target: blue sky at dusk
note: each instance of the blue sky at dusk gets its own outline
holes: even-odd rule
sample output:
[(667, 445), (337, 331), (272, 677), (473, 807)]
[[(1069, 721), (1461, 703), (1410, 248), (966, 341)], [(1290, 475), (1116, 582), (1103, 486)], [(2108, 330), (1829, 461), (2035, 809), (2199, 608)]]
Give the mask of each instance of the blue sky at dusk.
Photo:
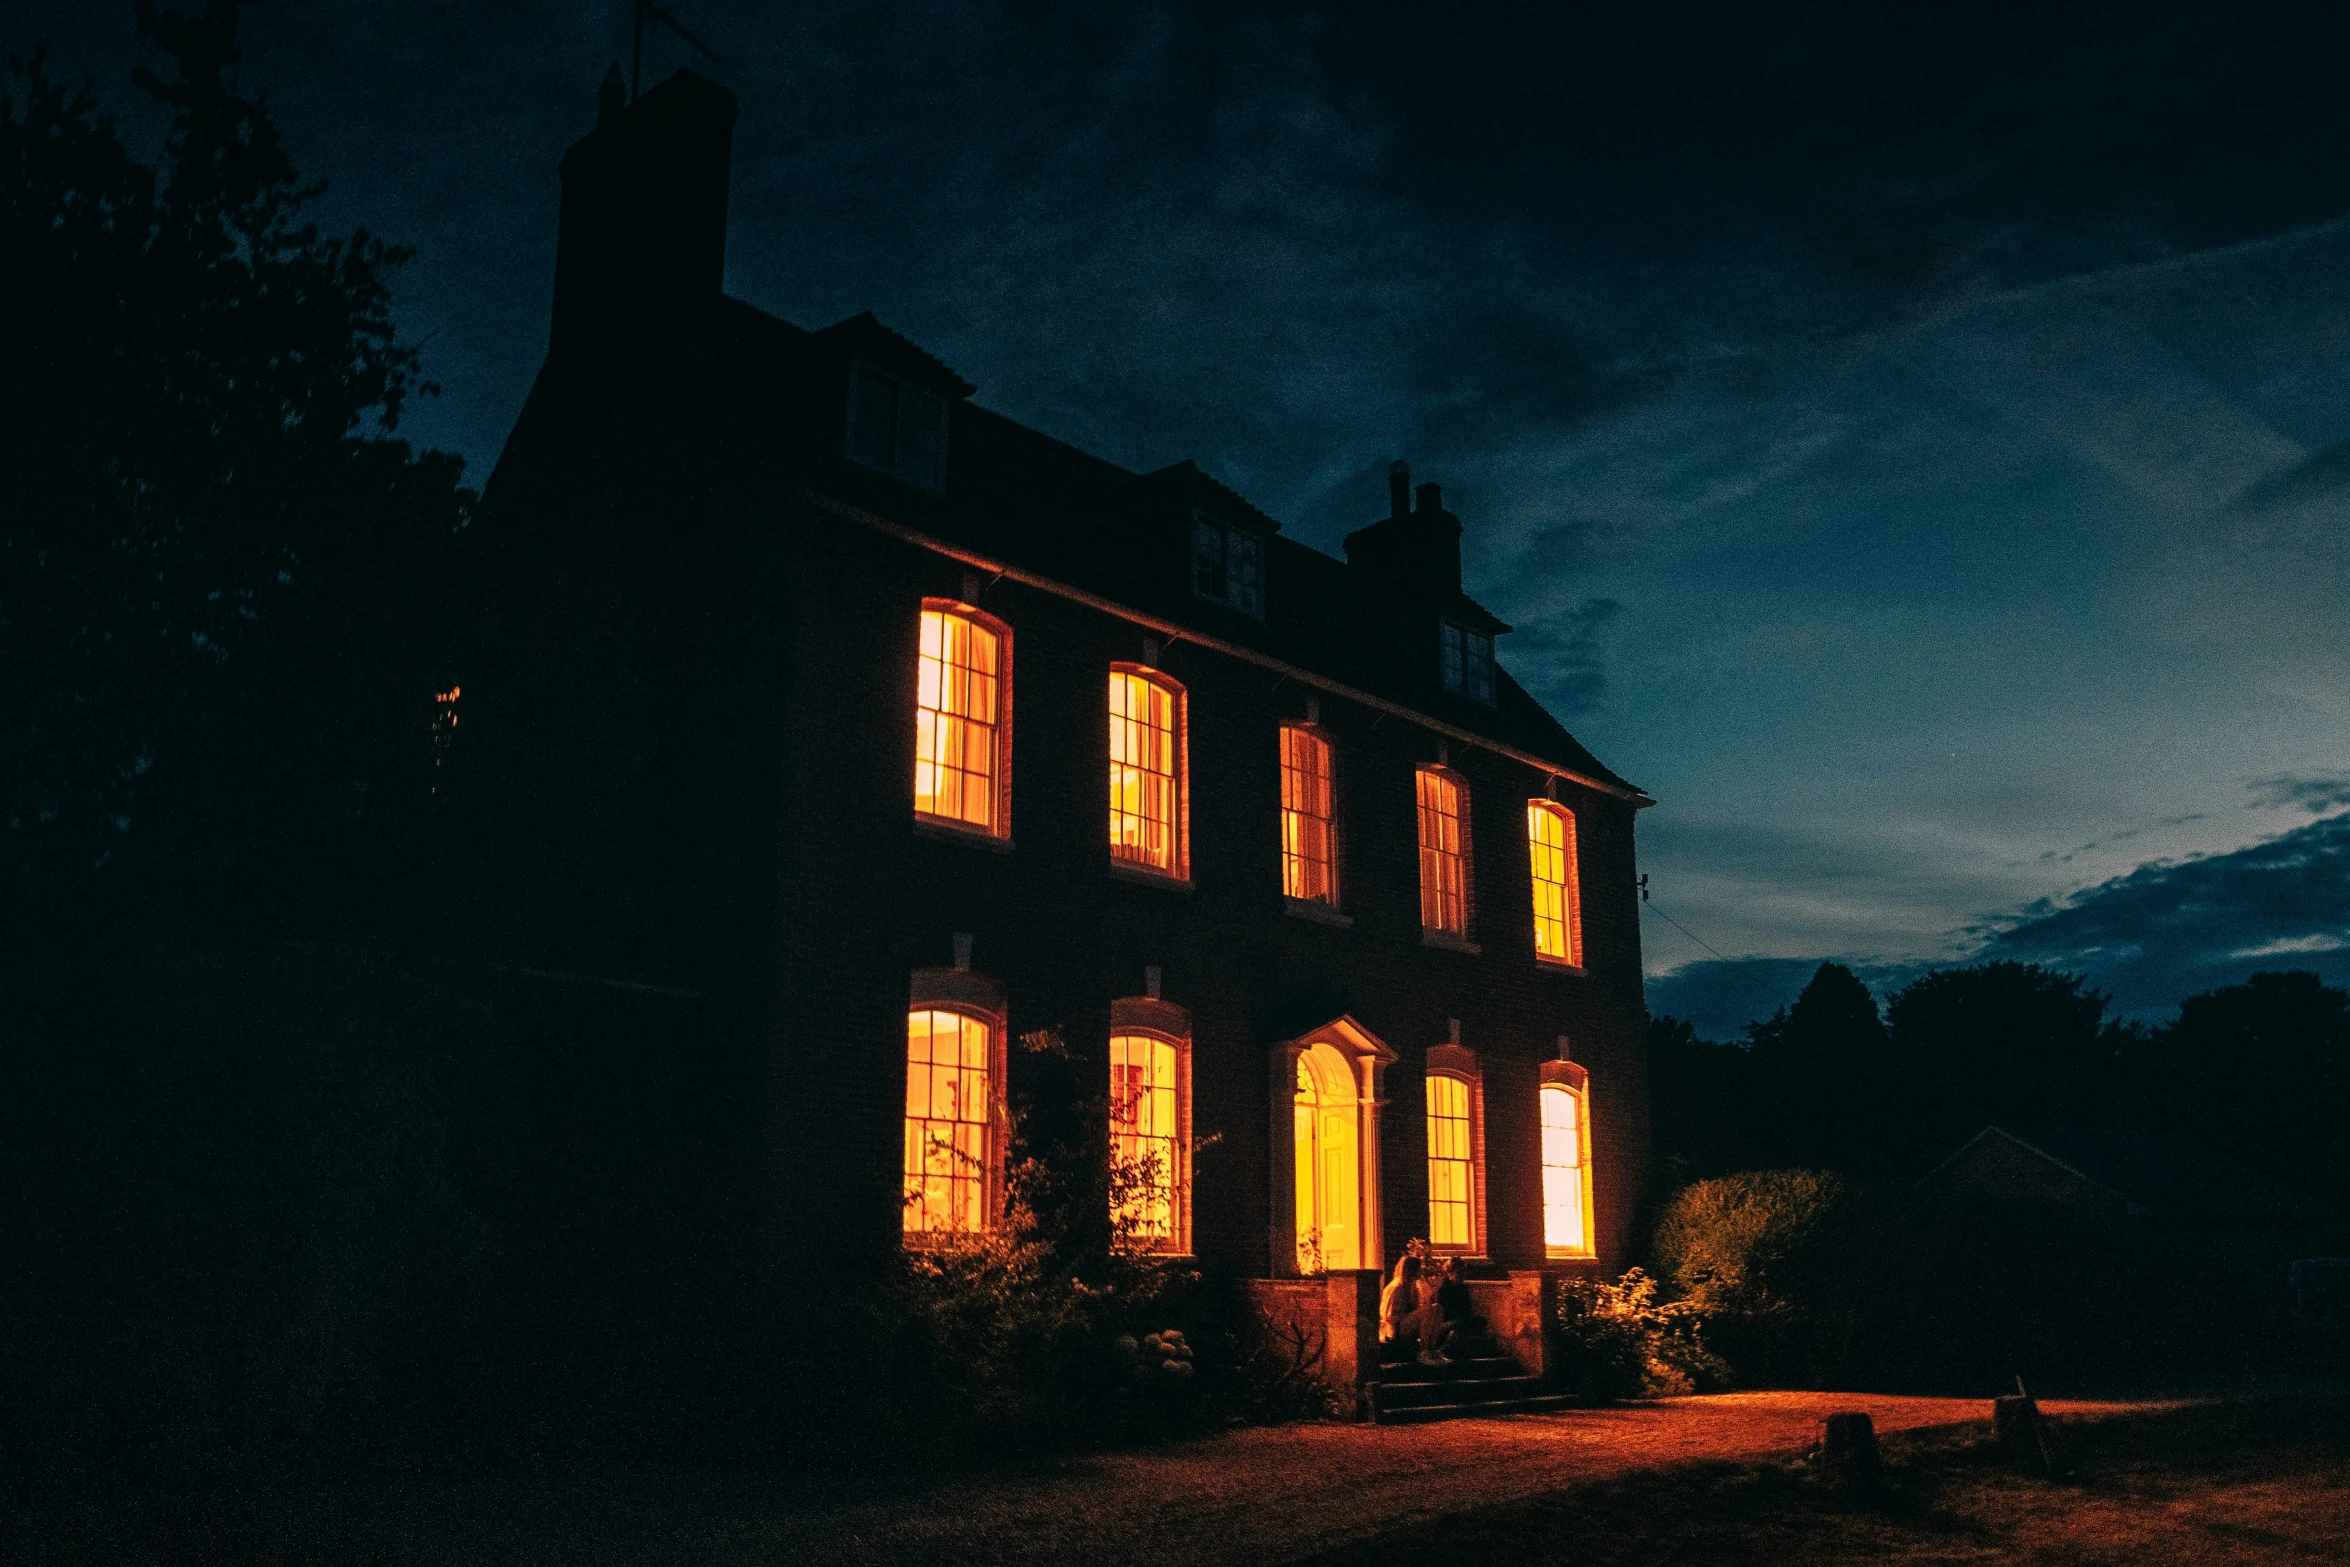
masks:
[[(2264, 966), (2350, 979), (2350, 108), (2350, 30), (2328, 6), (1974, 7), (1939, 21), (1763, 6), (1494, 11), (1472, 24), (1432, 7), (792, 6), (676, 0), (739, 100), (729, 291), (809, 327), (870, 308), (979, 383), (981, 402), (1137, 469), (1191, 457), (1321, 548), (1383, 511), (1385, 464), (1401, 456), (1464, 517), (1470, 591), (1518, 627), (1501, 656), (1607, 763), (1657, 796), (1640, 837), (1659, 917), (1643, 924), (1653, 1005), (1725, 1036), (1837, 956), (1883, 987), (1931, 963), (2010, 955), (2080, 970), (2141, 1016)], [(245, 80), (266, 86), (302, 170), (335, 182), (319, 216), (417, 246), (400, 280), (401, 322), (446, 390), (402, 428), (487, 472), (544, 349), (561, 150), (591, 124), (596, 79), (628, 47), (625, 4), (272, 3), (247, 15)], [(89, 76), (139, 140), (130, 5), (30, 0), (0, 22), (0, 48), (53, 39), (52, 69)], [(695, 61), (656, 34), (647, 79)]]

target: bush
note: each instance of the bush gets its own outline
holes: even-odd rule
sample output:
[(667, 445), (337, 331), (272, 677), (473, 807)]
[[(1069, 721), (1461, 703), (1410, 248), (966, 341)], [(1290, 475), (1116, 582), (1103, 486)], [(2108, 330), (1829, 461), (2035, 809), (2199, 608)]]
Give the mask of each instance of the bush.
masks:
[[(903, 1250), (868, 1298), (868, 1344), (893, 1371), (885, 1407), (867, 1410), (866, 1437), (896, 1449), (917, 1430), (923, 1451), (947, 1456), (1149, 1439), (1204, 1429), (1234, 1418), (1287, 1418), (1319, 1409), (1319, 1344), (1283, 1345), (1268, 1339), (1231, 1280), (1214, 1280), (1152, 1251), (1142, 1218), (1163, 1171), (1113, 1152), (1106, 1101), (1065, 1095), (1047, 1108), (1018, 1097), (1010, 1105), (1010, 1149), (1003, 1220), (985, 1235), (941, 1235)], [(1057, 1034), (1047, 1029), (1020, 1041), (1048, 1086), (1068, 1059)]]
[(1728, 1386), (1728, 1366), (1704, 1344), (1699, 1313), (1687, 1302), (1658, 1303), (1658, 1282), (1635, 1267), (1614, 1284), (1599, 1280), (1572, 1280), (1562, 1287), (1553, 1326), (1560, 1350), (1563, 1380), (1569, 1389), (1596, 1402), (1683, 1394)]
[(2008, 1389), (2019, 1374), (2037, 1389), (2239, 1366), (2269, 1335), (2274, 1314), (2268, 1270), (2244, 1238), (2103, 1218), (2055, 1205), (1856, 1185), (1817, 1172), (1769, 1170), (1698, 1183), (1674, 1195), (1657, 1222), (1652, 1250), (1662, 1281), (1702, 1321), (1707, 1345), (1726, 1359), (1741, 1385), (1901, 1389), (1981, 1395)]

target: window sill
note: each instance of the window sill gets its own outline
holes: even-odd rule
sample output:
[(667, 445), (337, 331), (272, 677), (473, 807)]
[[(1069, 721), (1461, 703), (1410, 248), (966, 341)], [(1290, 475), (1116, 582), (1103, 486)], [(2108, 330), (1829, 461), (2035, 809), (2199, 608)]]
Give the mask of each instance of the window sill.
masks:
[(1543, 970), (1579, 976), (1586, 974), (1585, 966), (1537, 954), (1537, 965)]
[(1107, 864), (1112, 879), (1189, 894), (1194, 888), (1190, 878), (1114, 859)]
[(1009, 836), (998, 836), (984, 829), (920, 815), (913, 817), (911, 825), (918, 836), (938, 841), (957, 843), (989, 852), (1005, 854), (1012, 852), (1014, 845)]
[(1570, 1250), (1554, 1248), (1546, 1248), (1546, 1260), (1560, 1262), (1596, 1262), (1596, 1253), (1586, 1250)]
[(1284, 913), (1289, 917), (1339, 928), (1353, 928), (1353, 919), (1327, 904), (1318, 900), (1300, 899), (1284, 895)]
[(1480, 955), (1482, 950), (1478, 944), (1451, 932), (1423, 927), (1421, 933), (1421, 945), (1429, 947), (1459, 952), (1471, 955)]

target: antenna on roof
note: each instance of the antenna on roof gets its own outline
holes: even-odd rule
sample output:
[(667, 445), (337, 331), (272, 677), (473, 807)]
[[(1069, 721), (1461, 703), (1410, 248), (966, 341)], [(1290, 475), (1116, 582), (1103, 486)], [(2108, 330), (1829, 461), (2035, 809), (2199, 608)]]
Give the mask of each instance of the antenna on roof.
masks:
[(634, 44), (630, 96), (631, 103), (641, 94), (642, 59), (647, 22), (666, 28), (713, 65), (722, 63), (720, 56), (686, 29), (668, 8), (654, 0), (634, 0)]

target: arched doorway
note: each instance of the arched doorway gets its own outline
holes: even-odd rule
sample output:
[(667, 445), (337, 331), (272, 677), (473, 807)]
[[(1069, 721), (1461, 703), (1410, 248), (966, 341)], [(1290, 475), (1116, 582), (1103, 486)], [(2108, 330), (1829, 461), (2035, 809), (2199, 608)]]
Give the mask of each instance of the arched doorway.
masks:
[(1361, 1221), (1363, 1210), (1358, 1153), (1360, 1111), (1352, 1064), (1328, 1043), (1314, 1043), (1298, 1053), (1294, 1109), (1297, 1268), (1305, 1274), (1362, 1267)]

